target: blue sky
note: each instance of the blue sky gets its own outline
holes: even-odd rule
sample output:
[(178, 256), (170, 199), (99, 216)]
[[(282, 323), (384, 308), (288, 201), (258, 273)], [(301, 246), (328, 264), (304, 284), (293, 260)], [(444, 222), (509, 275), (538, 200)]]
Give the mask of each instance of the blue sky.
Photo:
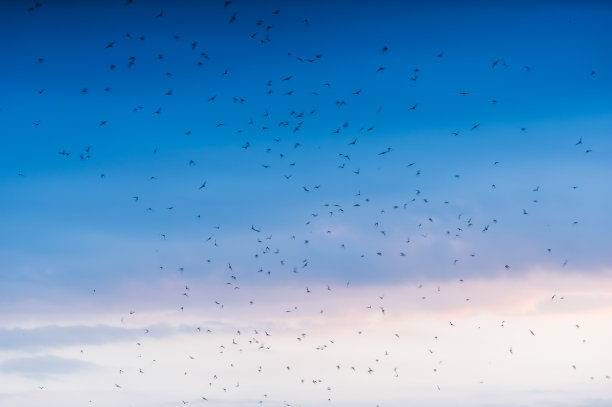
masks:
[[(612, 332), (598, 325), (611, 316), (609, 234), (611, 130), (610, 6), (604, 2), (289, 2), (157, 1), (69, 2), (53, 1), (4, 3), (0, 6), (0, 53), (0, 180), (2, 184), (0, 252), (0, 379), (17, 390), (0, 394), (19, 406), (37, 405), (40, 390), (56, 384), (52, 399), (65, 406), (79, 403), (66, 392), (73, 380), (83, 381), (82, 399), (96, 399), (99, 405), (182, 405), (181, 398), (155, 391), (162, 376), (118, 386), (117, 368), (128, 361), (139, 375), (132, 342), (152, 343), (158, 358), (168, 361), (168, 372), (185, 368), (172, 346), (196, 347), (195, 327), (204, 323), (219, 328), (204, 353), (239, 341), (236, 330), (273, 331), (279, 338), (264, 362), (280, 366), (286, 358), (310, 357), (294, 341), (303, 331), (324, 342), (334, 335), (345, 349), (363, 349), (365, 374), (356, 381), (335, 374), (333, 359), (351, 358), (342, 351), (303, 367), (309, 375), (332, 366), (329, 376), (342, 390), (332, 391), (337, 405), (358, 405), (349, 389), (359, 383), (363, 405), (377, 405), (375, 394), (393, 394), (384, 407), (409, 401), (409, 393), (367, 373), (368, 358), (418, 319), (423, 328), (401, 334), (414, 335), (414, 344), (393, 345), (396, 366), (385, 366), (390, 379), (398, 365), (424, 381), (415, 391), (423, 405), (439, 406), (451, 400), (490, 405), (495, 395), (516, 394), (515, 405), (579, 406), (588, 397), (605, 399), (606, 374), (595, 361), (612, 359), (601, 348)], [(568, 359), (577, 358), (589, 369), (579, 379), (552, 374), (580, 362), (568, 361), (562, 369), (554, 362), (561, 345), (550, 346), (537, 367), (529, 362), (557, 335), (572, 331), (579, 320), (592, 330), (568, 345)], [(255, 380), (248, 369), (226, 375), (242, 382), (244, 394), (221, 391), (210, 396), (220, 405), (237, 405), (261, 398), (248, 384), (273, 388), (282, 371)], [(449, 330), (449, 318), (463, 331), (440, 347), (454, 363), (445, 379), (430, 378), (432, 337)], [(326, 397), (317, 400), (287, 381), (293, 405), (319, 405)], [(372, 333), (367, 345), (354, 336), (364, 322)], [(463, 367), (475, 382), (451, 384)], [(490, 400), (476, 389), (491, 377)], [(454, 388), (440, 398), (436, 387), (442, 383)], [(220, 355), (209, 369), (223, 369), (226, 361)], [(541, 325), (536, 347), (528, 330)], [(255, 354), (244, 356), (246, 365), (261, 363)], [(559, 397), (559, 382), (567, 386), (568, 398)], [(267, 402), (282, 406), (281, 391)], [(472, 369), (468, 357), (483, 348)], [(532, 369), (534, 377), (520, 377), (521, 369)], [(492, 338), (470, 331), (484, 327)], [(513, 320), (505, 331), (498, 329), (503, 320)], [(509, 365), (508, 354), (522, 362)], [(176, 385), (188, 394), (190, 385)]]

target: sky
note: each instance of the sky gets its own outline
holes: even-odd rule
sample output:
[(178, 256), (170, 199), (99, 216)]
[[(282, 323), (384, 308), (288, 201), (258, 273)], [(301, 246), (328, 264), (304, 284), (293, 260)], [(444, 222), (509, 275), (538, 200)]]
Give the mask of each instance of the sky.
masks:
[(397, 406), (594, 407), (611, 405), (612, 383), (612, 263), (609, 210), (612, 206), (612, 101), (611, 4), (595, 1), (476, 2), (364, 1), (43, 1), (0, 2), (0, 163), (0, 404), (15, 406), (284, 406), (393, 407)]

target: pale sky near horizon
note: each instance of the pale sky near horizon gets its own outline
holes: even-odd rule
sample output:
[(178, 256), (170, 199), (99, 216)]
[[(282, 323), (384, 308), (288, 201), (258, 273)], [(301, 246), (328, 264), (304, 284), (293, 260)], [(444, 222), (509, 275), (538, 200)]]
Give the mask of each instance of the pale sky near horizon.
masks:
[(612, 258), (610, 233), (612, 200), (612, 56), (610, 47), (612, 7), (604, 2), (514, 2), (284, 1), (72, 1), (0, 3), (0, 76), (0, 226), (0, 404), (16, 407), (139, 406), (354, 406), (595, 407), (612, 405)]

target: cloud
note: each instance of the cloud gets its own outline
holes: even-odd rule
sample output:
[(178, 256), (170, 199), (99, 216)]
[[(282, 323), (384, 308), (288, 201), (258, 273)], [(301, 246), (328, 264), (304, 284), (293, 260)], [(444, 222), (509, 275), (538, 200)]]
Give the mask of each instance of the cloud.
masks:
[[(401, 325), (421, 315), (439, 321), (469, 319), (476, 315), (487, 315), (504, 321), (512, 316), (523, 317), (585, 318), (606, 315), (612, 313), (612, 274), (606, 270), (595, 273), (582, 273), (576, 270), (566, 270), (562, 273), (554, 270), (536, 269), (528, 273), (460, 280), (444, 280), (397, 284), (350, 284), (312, 285), (303, 280), (303, 285), (266, 286), (245, 284), (237, 291), (230, 286), (215, 289), (206, 278), (190, 281), (188, 291), (180, 281), (150, 282), (135, 289), (137, 284), (124, 286), (121, 293), (108, 293), (83, 314), (51, 313), (43, 317), (14, 320), (11, 324), (12, 329), (0, 328), (0, 350), (34, 350), (64, 347), (82, 347), (110, 343), (137, 342), (145, 337), (149, 339), (170, 337), (210, 329), (216, 333), (228, 333), (249, 328), (279, 333), (299, 329), (329, 330), (333, 326), (335, 331), (361, 326), (367, 321), (376, 326), (384, 320), (386, 325)], [(79, 299), (66, 297), (67, 309), (84, 308), (74, 306)], [(189, 296), (180, 295), (187, 290)]]
[(117, 342), (133, 340), (144, 332), (140, 329), (133, 329), (103, 325), (89, 326), (80, 326), (45, 326), (28, 329), (19, 328), (11, 329), (0, 328), (0, 350), (17, 350), (19, 349), (31, 351), (46, 348), (52, 348), (70, 346), (99, 345), (110, 342)]
[(94, 364), (76, 359), (65, 358), (46, 355), (48, 356), (41, 356), (21, 358), (14, 358), (6, 360), (0, 363), (0, 372), (12, 374), (17, 374), (28, 378), (37, 379), (44, 379), (51, 376), (58, 375), (66, 375), (74, 373), (78, 371), (90, 369), (95, 366)]

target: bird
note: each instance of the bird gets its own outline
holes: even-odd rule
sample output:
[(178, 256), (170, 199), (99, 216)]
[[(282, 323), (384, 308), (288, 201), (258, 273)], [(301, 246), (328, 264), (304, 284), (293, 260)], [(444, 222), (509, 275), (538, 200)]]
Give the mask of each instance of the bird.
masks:
[[(441, 38), (464, 44), (469, 36), (427, 8), (419, 8), (416, 19), (440, 24), (418, 24), (420, 42), (404, 34), (404, 45), (395, 45), (388, 34), (404, 32), (401, 8), (389, 9), (374, 2), (361, 4), (341, 19), (316, 2), (287, 8), (226, 0), (194, 7), (178, 2), (170, 8), (123, 0), (130, 8), (76, 7), (34, 1), (5, 9), (7, 22), (23, 26), (6, 38), (19, 57), (6, 59), (11, 86), (4, 86), (0, 118), (5, 133), (5, 224), (19, 251), (5, 251), (6, 264), (15, 264), (8, 295), (18, 311), (34, 301), (43, 310), (48, 302), (61, 313), (59, 332), (85, 321), (98, 340), (83, 338), (81, 348), (94, 341), (96, 353), (77, 351), (82, 382), (95, 381), (92, 363), (116, 352), (104, 362), (119, 378), (100, 376), (101, 390), (118, 391), (134, 403), (139, 389), (149, 388), (151, 398), (166, 397), (153, 384), (162, 375), (187, 390), (160, 402), (183, 405), (216, 399), (232, 406), (244, 399), (293, 407), (313, 400), (359, 398), (361, 405), (377, 405), (379, 394), (394, 394), (414, 376), (443, 375), (449, 354), (456, 372), (503, 355), (522, 365), (533, 386), (547, 391), (545, 363), (540, 377), (528, 375), (535, 362), (523, 350), (547, 353), (549, 342), (567, 329), (587, 331), (586, 322), (566, 318), (585, 312), (572, 306), (597, 285), (597, 276), (577, 285), (576, 268), (585, 275), (602, 260), (597, 245), (570, 243), (604, 236), (602, 205), (603, 177), (609, 166), (600, 154), (607, 127), (588, 125), (586, 115), (573, 115), (568, 126), (539, 119), (529, 107), (557, 96), (547, 91), (561, 77), (584, 111), (598, 111), (591, 93), (606, 80), (603, 70), (571, 46), (546, 49), (548, 66), (529, 60), (529, 47), (521, 48), (510, 66), (499, 48), (473, 46), (468, 56), (432, 44)], [(592, 30), (564, 28), (565, 20), (547, 26), (552, 37), (565, 29), (593, 55), (605, 52), (604, 20), (589, 19)], [(524, 312), (512, 313), (514, 321), (490, 322), (482, 311), (526, 302), (535, 301), (534, 314), (555, 312), (558, 324), (536, 325)], [(585, 361), (594, 356), (578, 348), (589, 338), (567, 335), (564, 351), (554, 357), (580, 374), (565, 381), (583, 380), (575, 351)], [(485, 21), (506, 22), (485, 9), (469, 28), (473, 37), (487, 37)], [(541, 293), (529, 270), (546, 269), (547, 286), (562, 284), (567, 293), (555, 289)], [(16, 320), (14, 328), (26, 338), (51, 328)], [(520, 331), (523, 323), (532, 324), (522, 346), (501, 340)], [(556, 166), (588, 183), (559, 183)], [(16, 404), (29, 404), (31, 394), (7, 391)], [(488, 367), (503, 385), (504, 364), (490, 363)], [(514, 8), (528, 26), (536, 20), (519, 4)], [(86, 388), (71, 387), (75, 399), (82, 399)], [(59, 283), (87, 284), (80, 292)], [(513, 383), (519, 405), (524, 385)], [(458, 10), (455, 20), (466, 23), (466, 10)], [(516, 47), (523, 37), (509, 36), (507, 41)], [(433, 380), (430, 390), (441, 391), (440, 381)], [(359, 29), (367, 19), (367, 41)], [(189, 383), (210, 384), (208, 392)], [(564, 109), (549, 109), (552, 119)], [(415, 314), (420, 323), (404, 324)]]

